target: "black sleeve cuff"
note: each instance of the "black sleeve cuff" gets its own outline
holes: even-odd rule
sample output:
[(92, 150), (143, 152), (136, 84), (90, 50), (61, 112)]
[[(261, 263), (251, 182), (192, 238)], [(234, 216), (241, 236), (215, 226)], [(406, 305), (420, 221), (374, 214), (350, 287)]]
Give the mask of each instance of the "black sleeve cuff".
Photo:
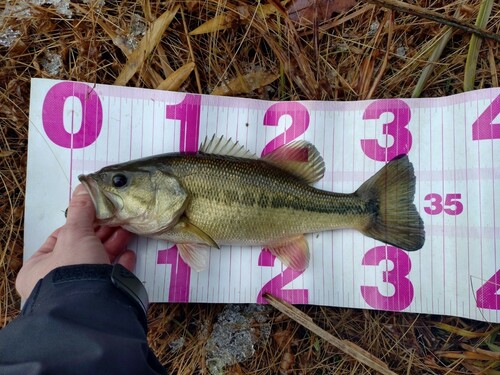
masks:
[[(84, 282), (84, 286), (89, 286), (88, 282), (101, 282), (113, 285), (120, 293), (128, 299), (135, 308), (144, 327), (147, 325), (147, 311), (149, 303), (147, 293), (145, 288), (141, 281), (131, 272), (119, 264), (112, 265), (102, 264), (81, 264), (77, 265), (63, 266), (55, 269), (38, 282), (28, 299), (22, 311), (23, 315), (35, 308), (41, 298), (48, 298), (51, 291), (57, 294), (57, 290), (63, 291), (68, 283), (77, 282)], [(49, 288), (47, 284), (51, 284), (53, 288)]]

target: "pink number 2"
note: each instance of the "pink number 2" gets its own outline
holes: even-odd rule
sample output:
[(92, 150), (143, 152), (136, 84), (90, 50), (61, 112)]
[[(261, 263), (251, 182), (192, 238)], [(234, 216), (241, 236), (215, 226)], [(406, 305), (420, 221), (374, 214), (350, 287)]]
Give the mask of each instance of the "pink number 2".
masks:
[[(262, 152), (262, 157), (279, 147), (301, 136), (307, 129), (309, 125), (309, 113), (306, 107), (300, 103), (296, 102), (279, 102), (270, 106), (264, 115), (263, 124), (266, 126), (278, 126), (280, 116), (289, 115), (292, 119), (292, 124), (282, 133), (268, 143), (264, 148)], [(257, 303), (267, 303), (262, 295), (267, 291), (291, 303), (308, 304), (308, 289), (282, 289), (288, 284), (304, 273), (295, 271), (290, 268), (285, 268), (281, 273), (273, 278), (262, 287), (257, 297)], [(276, 258), (266, 249), (262, 249), (258, 261), (258, 265), (262, 267), (273, 267)]]
[[(282, 289), (288, 284), (303, 274), (304, 271), (299, 272), (295, 271), (290, 268), (286, 268), (283, 272), (273, 278), (263, 286), (257, 297), (257, 303), (264, 304), (268, 302), (263, 297), (264, 293), (268, 292), (285, 300), (291, 303), (306, 304), (308, 303), (308, 289)], [(260, 254), (258, 261), (258, 266), (273, 267), (276, 257), (267, 250), (263, 249)]]
[(266, 126), (278, 126), (279, 120), (282, 116), (287, 115), (291, 116), (292, 120), (292, 124), (285, 130), (285, 132), (279, 135), (265, 146), (261, 154), (263, 157), (277, 148), (296, 139), (303, 134), (304, 134), (308, 127), (310, 118), (309, 113), (306, 107), (300, 103), (296, 102), (279, 102), (270, 106), (264, 115), (263, 124)]
[(414, 296), (414, 289), (412, 283), (407, 277), (411, 269), (411, 261), (408, 255), (404, 251), (392, 246), (378, 246), (369, 250), (364, 256), (362, 260), (362, 264), (375, 266), (384, 260), (390, 260), (394, 266), (392, 270), (383, 272), (383, 281), (392, 284), (395, 289), (395, 293), (391, 296), (386, 296), (380, 293), (378, 287), (374, 286), (361, 286), (361, 293), (367, 304), (374, 308), (378, 309), (396, 311), (402, 311), (410, 305)]

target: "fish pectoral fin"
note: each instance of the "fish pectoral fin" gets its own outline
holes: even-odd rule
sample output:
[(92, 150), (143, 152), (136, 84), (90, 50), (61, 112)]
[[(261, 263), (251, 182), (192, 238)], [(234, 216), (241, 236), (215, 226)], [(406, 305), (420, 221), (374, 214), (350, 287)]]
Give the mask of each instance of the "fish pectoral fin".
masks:
[(314, 145), (307, 141), (299, 140), (284, 145), (276, 149), (263, 157), (262, 159), (292, 174), (298, 178), (309, 184), (315, 183), (323, 177), (325, 170), (325, 164), (323, 159), (319, 152)]
[(176, 245), (180, 255), (184, 262), (188, 264), (190, 268), (197, 272), (202, 271), (208, 267), (209, 261), (209, 247), (199, 244), (187, 243), (185, 244), (178, 244)]
[(266, 247), (271, 253), (281, 260), (284, 265), (293, 269), (294, 270), (299, 272), (305, 270), (309, 264), (310, 255), (308, 245), (308, 244), (303, 234), (299, 236), (294, 237), (278, 244), (273, 244)]
[(199, 243), (203, 244), (220, 249), (220, 247), (213, 239), (213, 238), (201, 229), (189, 222), (189, 219), (185, 217), (182, 217), (176, 225), (176, 229), (180, 229), (182, 231), (189, 233), (190, 237), (194, 237)]

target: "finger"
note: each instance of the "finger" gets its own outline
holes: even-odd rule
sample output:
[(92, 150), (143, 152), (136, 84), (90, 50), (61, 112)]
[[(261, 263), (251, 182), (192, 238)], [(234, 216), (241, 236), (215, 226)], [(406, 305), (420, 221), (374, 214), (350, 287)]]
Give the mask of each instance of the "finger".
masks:
[(74, 226), (84, 231), (93, 230), (93, 224), (95, 217), (95, 209), (89, 193), (82, 185), (78, 185), (74, 192), (68, 208), (67, 219), (66, 226)]
[(117, 228), (111, 235), (103, 244), (109, 256), (112, 263), (116, 257), (121, 254), (128, 244), (132, 236), (131, 233), (121, 228)]
[(34, 255), (38, 253), (48, 253), (52, 252), (57, 241), (59, 233), (62, 227), (60, 227), (55, 230), (46, 240), (42, 245), (35, 253)]
[(99, 226), (95, 229), (95, 233), (96, 235), (103, 243), (109, 239), (118, 228), (116, 227)]
[(116, 263), (120, 264), (126, 268), (130, 271), (133, 272), (136, 262), (136, 256), (134, 252), (130, 250), (126, 250), (121, 254)]

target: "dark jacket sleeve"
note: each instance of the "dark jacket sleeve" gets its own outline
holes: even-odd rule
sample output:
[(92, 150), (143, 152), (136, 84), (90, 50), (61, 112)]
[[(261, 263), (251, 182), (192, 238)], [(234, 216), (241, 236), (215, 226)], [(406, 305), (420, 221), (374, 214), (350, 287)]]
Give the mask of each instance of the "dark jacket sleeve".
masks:
[(108, 265), (76, 265), (57, 268), (38, 282), (24, 306), (20, 315), (0, 331), (0, 375), (23, 374), (21, 375), (63, 374), (165, 374), (164, 369), (148, 346), (146, 336), (147, 330), (145, 313), (133, 299), (116, 287), (109, 277), (112, 267)]

